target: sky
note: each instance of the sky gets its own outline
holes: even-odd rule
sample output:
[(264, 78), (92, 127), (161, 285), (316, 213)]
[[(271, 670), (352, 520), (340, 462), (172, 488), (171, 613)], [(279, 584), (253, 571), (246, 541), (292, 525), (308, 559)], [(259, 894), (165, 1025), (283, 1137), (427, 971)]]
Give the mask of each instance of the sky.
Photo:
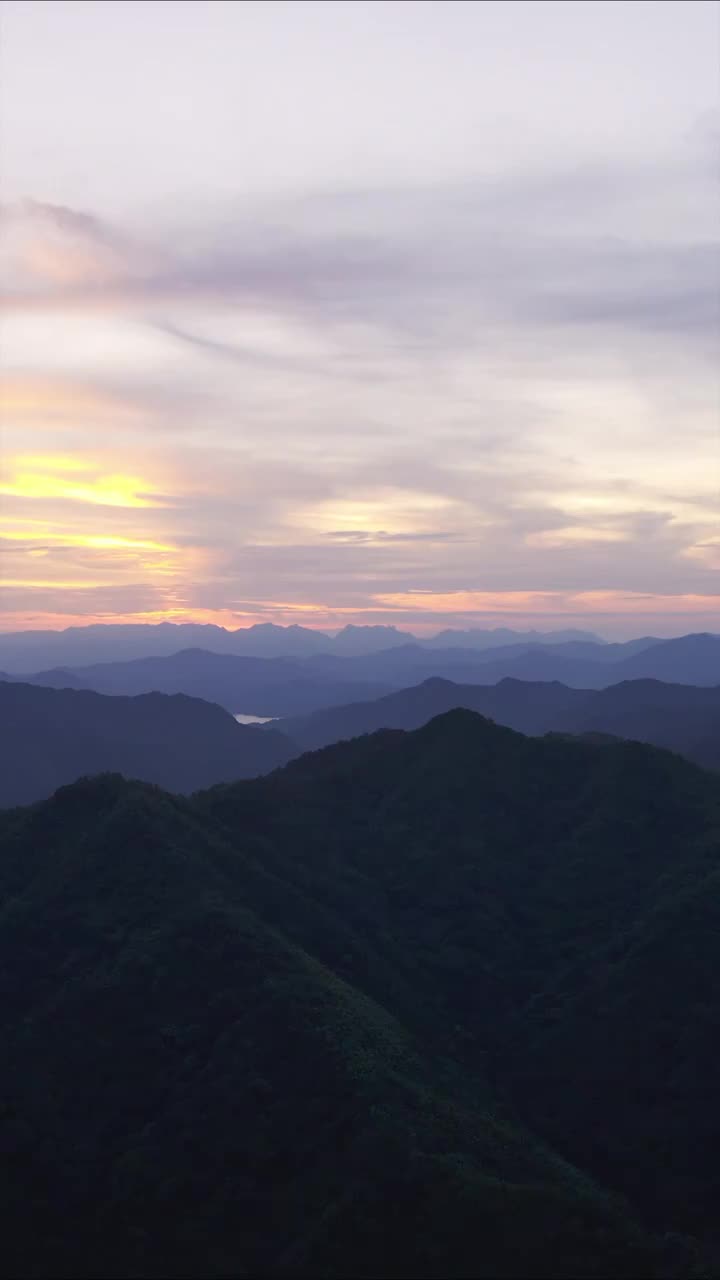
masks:
[(609, 638), (720, 629), (720, 284), (718, 172), (720, 133), (720, 7), (711, 0), (318, 0), (119, 0), (5, 0), (0, 11), (0, 553), (2, 630), (120, 621), (208, 621), (234, 627), (265, 621), (323, 627), (382, 621), (426, 633), (449, 626), (586, 627)]

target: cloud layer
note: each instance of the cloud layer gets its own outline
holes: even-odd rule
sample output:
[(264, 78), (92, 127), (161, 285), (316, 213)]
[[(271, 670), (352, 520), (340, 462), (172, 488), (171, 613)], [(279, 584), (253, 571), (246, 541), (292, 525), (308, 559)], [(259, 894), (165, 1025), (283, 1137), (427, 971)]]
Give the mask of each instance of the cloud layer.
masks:
[(720, 385), (716, 362), (720, 317), (720, 268), (714, 215), (718, 204), (709, 139), (718, 124), (708, 115), (662, 152), (606, 155), (451, 176), (319, 185), (240, 197), (237, 182), (219, 196), (121, 217), (29, 196), (5, 205), (2, 217), (2, 363), (0, 521), (6, 627), (116, 618), (204, 618), (239, 625), (260, 619), (315, 622), (408, 621), (423, 627), (509, 618), (548, 623), (589, 618), (609, 635), (716, 627), (720, 474)]

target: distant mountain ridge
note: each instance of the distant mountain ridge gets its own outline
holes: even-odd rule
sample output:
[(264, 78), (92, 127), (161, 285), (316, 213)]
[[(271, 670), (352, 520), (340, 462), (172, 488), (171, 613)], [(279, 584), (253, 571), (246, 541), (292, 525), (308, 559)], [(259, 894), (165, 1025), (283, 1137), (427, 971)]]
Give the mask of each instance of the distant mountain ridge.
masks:
[(429, 640), (422, 640), (410, 633), (391, 626), (358, 626), (351, 624), (333, 634), (293, 624), (284, 627), (270, 622), (231, 630), (211, 624), (161, 622), (156, 624), (96, 624), (57, 631), (30, 631), (0, 634), (0, 668), (13, 673), (26, 673), (49, 667), (87, 665), (99, 662), (122, 661), (153, 656), (169, 656), (183, 649), (199, 647), (213, 652), (253, 657), (299, 657), (320, 653), (355, 656), (409, 643), (438, 647), (466, 647), (474, 651), (514, 642), (529, 644), (576, 640), (603, 643), (590, 632), (570, 630), (547, 633), (498, 630), (446, 631)]
[(301, 659), (241, 657), (198, 649), (187, 649), (167, 657), (138, 658), (126, 662), (97, 664), (69, 671), (63, 668), (38, 673), (29, 677), (8, 677), (34, 684), (57, 688), (86, 688), (102, 694), (135, 696), (147, 692), (182, 693), (218, 704), (231, 712), (271, 717), (304, 712), (358, 698), (375, 698), (393, 687), (389, 681), (365, 679), (359, 670), (354, 680), (353, 659), (328, 658), (326, 667), (316, 669)]

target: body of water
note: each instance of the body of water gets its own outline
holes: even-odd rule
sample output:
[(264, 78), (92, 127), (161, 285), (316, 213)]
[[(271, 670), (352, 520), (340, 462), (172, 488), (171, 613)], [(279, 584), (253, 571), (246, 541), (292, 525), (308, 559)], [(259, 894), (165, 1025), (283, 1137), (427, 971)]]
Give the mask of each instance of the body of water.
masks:
[(234, 717), (239, 723), (247, 725), (256, 724), (262, 724), (267, 723), (278, 717), (259, 717), (251, 715), (241, 714), (236, 714)]

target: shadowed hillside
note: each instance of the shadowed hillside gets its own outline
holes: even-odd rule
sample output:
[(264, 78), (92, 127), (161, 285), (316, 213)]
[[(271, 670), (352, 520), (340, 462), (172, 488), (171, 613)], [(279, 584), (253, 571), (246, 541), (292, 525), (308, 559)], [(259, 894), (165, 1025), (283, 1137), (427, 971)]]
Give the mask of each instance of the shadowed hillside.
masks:
[(255, 776), (284, 764), (296, 751), (280, 733), (243, 727), (219, 707), (184, 695), (147, 694), (133, 698), (110, 698), (91, 692), (0, 682), (0, 806), (22, 805), (50, 795), (55, 789), (84, 775), (112, 770), (180, 792), (190, 792), (217, 782)]
[(414, 734), (389, 731), (303, 757), (270, 777), (212, 789), (188, 801), (111, 775), (75, 784), (39, 806), (0, 814), (3, 1148), (7, 1273), (19, 1276), (134, 1276), (519, 1277), (689, 1277), (710, 1274), (716, 1218), (720, 1091), (716, 1083), (719, 847), (720, 787), (715, 778), (666, 753), (635, 744), (529, 739), (460, 710), (435, 719)]
[(372, 702), (361, 702), (320, 711), (308, 716), (284, 719), (276, 725), (302, 749), (313, 749), (383, 728), (416, 729), (438, 714), (460, 707), (479, 712), (501, 724), (529, 734), (560, 732), (576, 734), (600, 733), (644, 741), (679, 752), (707, 767), (720, 767), (720, 686), (712, 688), (665, 684), (654, 680), (625, 681), (599, 691), (573, 689), (555, 682), (524, 682), (506, 678), (495, 685), (461, 685), (441, 679), (431, 679), (418, 686), (392, 693)]

